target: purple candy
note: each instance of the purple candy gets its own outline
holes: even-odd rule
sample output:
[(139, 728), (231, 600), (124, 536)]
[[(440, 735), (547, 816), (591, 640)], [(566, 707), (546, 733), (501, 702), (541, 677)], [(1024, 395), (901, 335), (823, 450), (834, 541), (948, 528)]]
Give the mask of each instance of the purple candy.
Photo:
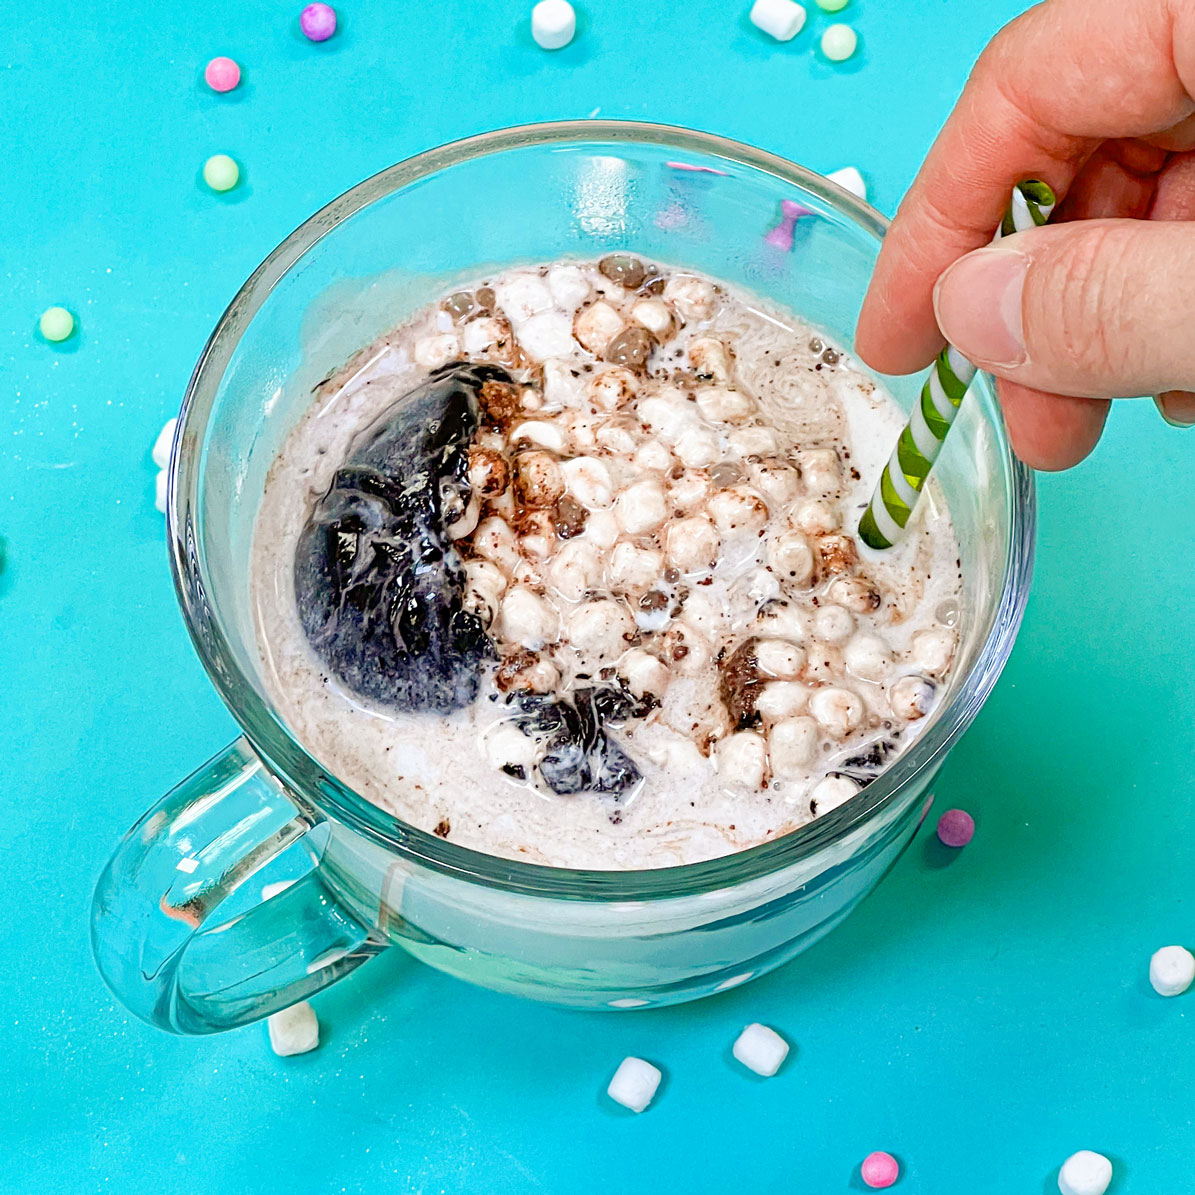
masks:
[(786, 252), (791, 251), (793, 247), (795, 219), (785, 216), (780, 223), (765, 235), (765, 243)]
[(954, 848), (964, 847), (973, 839), (975, 824), (971, 815), (959, 808), (945, 811), (937, 823), (937, 836), (944, 845)]
[(812, 210), (792, 200), (781, 200), (781, 212), (784, 217), (795, 220), (807, 216), (815, 214)]
[(321, 42), (330, 38), (336, 32), (337, 20), (335, 10), (329, 5), (322, 3), (312, 3), (304, 8), (300, 17), (301, 30), (308, 39), (314, 42)]

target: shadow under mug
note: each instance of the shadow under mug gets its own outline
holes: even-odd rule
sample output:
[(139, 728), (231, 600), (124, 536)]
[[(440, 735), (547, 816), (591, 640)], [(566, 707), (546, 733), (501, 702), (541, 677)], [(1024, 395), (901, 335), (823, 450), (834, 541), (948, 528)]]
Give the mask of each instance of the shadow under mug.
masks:
[[(964, 405), (935, 473), (958, 533), (965, 586), (956, 670), (932, 722), (903, 756), (851, 801), (790, 835), (722, 859), (653, 871), (605, 872), (558, 869), (481, 855), (409, 826), (358, 796), (305, 751), (272, 708), (262, 680), (246, 577), (254, 518), (270, 462), (309, 401), (311, 388), (358, 349), (452, 285), (501, 266), (626, 251), (711, 274), (795, 312), (848, 347), (886, 224), (880, 215), (819, 176), (752, 147), (684, 129), (634, 123), (584, 121), (522, 127), (479, 136), (420, 154), (358, 185), (312, 217), (271, 253), (238, 293), (206, 345), (185, 397), (171, 461), (168, 521), (177, 592), (197, 653), (244, 734), (162, 799), (126, 835), (97, 884), (92, 923), (93, 951), (106, 982), (131, 1011), (157, 1026), (180, 1033), (214, 1033), (267, 1015), (324, 988), (393, 942), (445, 972), (489, 987), (574, 1007), (627, 1009), (691, 999), (737, 985), (778, 966), (827, 933), (870, 891), (907, 845), (928, 808), (928, 789), (949, 748), (978, 712), (1008, 656), (1023, 612), (1031, 570), (1035, 503), (1030, 475), (1012, 456), (991, 389), (981, 377)], [(797, 222), (792, 252), (764, 240), (783, 199), (795, 199), (811, 213)], [(907, 410), (916, 399), (919, 379), (891, 379), (890, 391)], [(261, 879), (289, 867), (293, 883), (263, 899)]]

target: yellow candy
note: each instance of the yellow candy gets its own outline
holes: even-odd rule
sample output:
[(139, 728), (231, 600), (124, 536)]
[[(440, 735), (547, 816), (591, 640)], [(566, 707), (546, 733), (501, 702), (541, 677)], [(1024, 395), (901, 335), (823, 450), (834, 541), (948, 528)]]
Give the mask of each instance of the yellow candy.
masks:
[(74, 330), (74, 318), (68, 310), (60, 306), (52, 306), (41, 315), (39, 322), (40, 332), (45, 339), (52, 342), (62, 342), (71, 336)]
[(205, 162), (203, 169), (204, 182), (213, 190), (219, 192), (225, 192), (236, 186), (239, 180), (239, 167), (233, 158), (225, 154), (215, 154)]

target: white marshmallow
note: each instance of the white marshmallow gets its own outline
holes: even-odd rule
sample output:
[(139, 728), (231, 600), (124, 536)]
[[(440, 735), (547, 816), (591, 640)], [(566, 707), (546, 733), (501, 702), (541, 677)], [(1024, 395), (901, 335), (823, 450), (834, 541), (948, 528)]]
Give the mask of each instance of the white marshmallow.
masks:
[(702, 505), (709, 494), (711, 487), (708, 477), (705, 473), (689, 469), (681, 477), (670, 480), (668, 488), (669, 499), (679, 512), (689, 512)]
[(643, 1060), (635, 1057), (626, 1057), (619, 1066), (607, 1089), (607, 1093), (611, 1099), (637, 1113), (641, 1113), (651, 1102), (659, 1086), (662, 1076), (658, 1068)]
[[(764, 685), (755, 699), (755, 709), (767, 722), (776, 723), (792, 717), (808, 707), (809, 691), (804, 685), (794, 681), (773, 681)], [(810, 724), (816, 736), (816, 727), (811, 720), (806, 719)]]
[(933, 705), (934, 686), (920, 676), (910, 675), (899, 678), (888, 687), (888, 696), (893, 712), (897, 717), (910, 721), (917, 720), (925, 716)]
[(606, 346), (623, 327), (623, 317), (609, 304), (600, 299), (578, 313), (574, 322), (574, 335), (577, 341), (590, 352), (599, 355), (603, 352)]
[(573, 455), (580, 455), (589, 452), (595, 448), (597, 443), (596, 435), (600, 425), (600, 420), (589, 414), (578, 410), (565, 415), (562, 421), (566, 437), (566, 441)]
[(666, 304), (658, 299), (645, 299), (637, 302), (631, 308), (631, 318), (661, 340), (667, 339), (672, 330), (673, 322), (672, 314)]
[(803, 642), (806, 636), (805, 618), (800, 608), (788, 602), (774, 601), (766, 604), (758, 611), (757, 618), (758, 628), (761, 634), (768, 637), (783, 638), (795, 642)]
[(622, 603), (609, 599), (599, 599), (582, 603), (570, 614), (568, 622), (568, 636), (571, 644), (588, 666), (614, 661), (626, 650), (635, 630), (634, 620)]
[(525, 354), (535, 362), (542, 362), (549, 358), (566, 356), (575, 350), (575, 344), (572, 334), (572, 318), (560, 311), (550, 310), (534, 315), (521, 325), (519, 331), (519, 342)]
[(776, 537), (769, 542), (767, 550), (768, 563), (783, 582), (802, 586), (812, 575), (814, 564), (812, 550), (804, 536), (796, 532), (787, 532)]
[(943, 674), (948, 668), (954, 653), (955, 639), (953, 630), (942, 627), (934, 627), (919, 631), (912, 636), (910, 651), (910, 659), (923, 672), (939, 675)]
[(724, 537), (755, 535), (766, 525), (768, 517), (768, 506), (757, 493), (745, 487), (730, 487), (713, 493), (706, 504), (715, 525)]
[(837, 451), (830, 449), (815, 449), (803, 452), (798, 456), (797, 461), (805, 488), (809, 494), (820, 496), (835, 496), (841, 489), (841, 473)]
[(753, 568), (742, 575), (732, 585), (730, 595), (732, 602), (753, 612), (770, 602), (780, 597), (780, 582), (765, 568)]
[(715, 293), (712, 286), (704, 280), (690, 275), (673, 275), (665, 285), (664, 297), (681, 315), (686, 321), (694, 322), (706, 319), (712, 315), (715, 303)]
[(565, 493), (565, 483), (563, 473), (555, 457), (549, 453), (541, 450), (530, 450), (518, 453), (513, 461), (514, 483), (517, 496), (524, 507), (547, 507), (552, 505)]
[(650, 694), (656, 697), (662, 696), (668, 686), (670, 675), (668, 668), (659, 659), (645, 651), (636, 648), (625, 653), (618, 663), (618, 673), (634, 696), (641, 697)]
[(646, 440), (639, 447), (635, 454), (633, 463), (641, 471), (662, 473), (668, 471), (672, 464), (672, 458), (667, 448), (657, 440)]
[(465, 563), (464, 568), (467, 587), (499, 596), (505, 591), (507, 584), (506, 575), (498, 566), (489, 560), (470, 560)]
[(484, 747), (487, 758), (497, 770), (508, 766), (530, 768), (536, 762), (537, 748), (535, 740), (527, 735), (512, 722), (500, 722), (488, 729), (484, 736)]
[(596, 375), (590, 382), (587, 389), (591, 401), (600, 408), (607, 411), (612, 411), (624, 405), (634, 397), (638, 389), (638, 382), (631, 371), (621, 366), (614, 366)]
[(168, 473), (167, 469), (161, 469), (155, 476), (155, 508), (162, 513), (166, 513), (168, 501)]
[(1112, 1165), (1108, 1158), (1092, 1151), (1084, 1150), (1076, 1153), (1064, 1162), (1059, 1172), (1058, 1185), (1061, 1195), (1104, 1195), (1112, 1180)]
[(765, 426), (753, 425), (734, 429), (728, 433), (727, 440), (729, 449), (736, 455), (740, 457), (777, 455), (781, 447), (779, 437), (775, 430)]
[(715, 435), (703, 429), (694, 427), (686, 430), (677, 438), (674, 450), (677, 456), (686, 467), (692, 469), (703, 468), (716, 462), (720, 454), (718, 441)]
[(827, 687), (814, 692), (810, 700), (810, 712), (822, 727), (837, 738), (843, 738), (860, 725), (864, 712), (863, 703), (857, 694), (845, 688)]
[[(673, 670), (685, 676), (692, 676), (700, 673), (708, 666), (712, 653), (710, 643), (694, 625), (683, 619), (676, 619), (664, 635), (663, 657), (670, 661)], [(721, 702), (716, 702), (707, 712), (712, 714), (715, 708), (725, 714)], [(686, 730), (693, 729), (687, 726)]]
[(1182, 946), (1175, 945), (1161, 948), (1152, 955), (1149, 968), (1150, 983), (1158, 994), (1165, 997), (1173, 997), (1181, 994), (1187, 990), (1195, 979), (1195, 956)]
[(637, 482), (623, 490), (614, 502), (615, 515), (624, 531), (632, 535), (643, 534), (659, 526), (668, 517), (668, 506), (664, 489), (658, 481), (649, 479)]
[(699, 378), (723, 385), (730, 381), (730, 365), (726, 345), (720, 340), (713, 337), (700, 337), (692, 340), (689, 346), (689, 359), (693, 369)]
[(578, 502), (591, 510), (610, 506), (613, 500), (612, 481), (608, 466), (598, 458), (587, 456), (579, 456), (563, 462), (560, 466), (567, 492)]
[(866, 201), (867, 197), (867, 190), (865, 181), (857, 167), (849, 166), (830, 172), (824, 176), (827, 180), (832, 181), (857, 198)]
[(545, 402), (545, 410), (556, 410), (579, 405), (584, 389), (581, 379), (573, 376), (573, 370), (566, 361), (549, 359), (543, 362), (543, 395)]
[(297, 881), (293, 879), (287, 879), (268, 883), (263, 885), (261, 891), (261, 898), (263, 902), (271, 899), (289, 888)]
[(512, 588), (503, 598), (500, 609), (500, 633), (508, 642), (516, 642), (532, 650), (537, 650), (547, 643), (556, 641), (559, 634), (559, 617), (553, 607), (542, 597), (525, 586), (520, 585)]
[(754, 1022), (744, 1028), (732, 1047), (733, 1056), (747, 1068), (764, 1077), (774, 1076), (788, 1055), (790, 1047), (782, 1037), (769, 1027)]
[(436, 368), (459, 357), (461, 353), (461, 341), (455, 334), (441, 334), (421, 338), (415, 343), (413, 355), (415, 361), (418, 365), (428, 368)]
[(719, 423), (740, 423), (746, 420), (755, 412), (756, 406), (754, 399), (742, 391), (719, 386), (703, 387), (696, 392), (696, 402), (703, 416), (712, 422)]
[(663, 569), (662, 555), (656, 550), (640, 547), (628, 541), (622, 541), (615, 546), (609, 558), (610, 579), (614, 586), (645, 593), (658, 580)]
[(305, 1000), (269, 1016), (267, 1022), (269, 1039), (273, 1052), (280, 1057), (292, 1056), (309, 1052), (317, 1048), (319, 1041), (319, 1025), (313, 1007)]
[(545, 50), (556, 50), (567, 46), (575, 36), (576, 22), (575, 12), (568, 0), (540, 0), (532, 10), (531, 20), (532, 36), (536, 43)]
[(859, 785), (853, 780), (845, 776), (837, 775), (825, 777), (815, 786), (810, 795), (810, 811), (815, 817), (827, 813), (845, 803), (860, 791)]
[(730, 615), (723, 600), (719, 597), (712, 595), (706, 588), (694, 588), (684, 602), (684, 619), (709, 637), (717, 637), (725, 630), (730, 619)]
[(890, 672), (893, 661), (893, 654), (887, 642), (877, 635), (862, 632), (853, 636), (846, 644), (844, 651), (844, 661), (848, 670), (863, 680), (880, 681)]
[(637, 439), (631, 427), (621, 422), (610, 421), (604, 424), (596, 430), (595, 443), (613, 455), (627, 457), (633, 454), (637, 445)]
[(450, 538), (454, 540), (462, 538), (473, 532), (479, 521), (482, 505), (480, 498), (476, 495), (472, 495), (463, 512), (450, 522), (446, 520), (446, 529)]
[[(768, 733), (769, 750), (773, 772), (780, 778), (790, 779), (802, 774), (815, 757), (819, 740), (819, 731), (816, 723), (812, 718), (800, 716), (783, 718), (772, 725)], [(765, 692), (774, 687), (770, 685), (765, 688)], [(756, 709), (760, 705), (757, 699)]]
[(806, 9), (792, 0), (756, 0), (750, 11), (751, 23), (768, 35), (781, 42), (787, 42), (797, 35), (804, 26), (806, 18)]
[(510, 329), (500, 320), (490, 317), (484, 317), (466, 324), (462, 333), (462, 341), (465, 354), (469, 356), (478, 356), (507, 337)]
[(767, 676), (781, 680), (792, 680), (798, 677), (805, 663), (806, 657), (804, 649), (792, 643), (778, 639), (766, 639), (758, 642), (755, 647), (755, 656), (760, 672)]
[(516, 327), (524, 323), (538, 313), (550, 309), (553, 305), (552, 295), (546, 282), (535, 274), (516, 274), (495, 288), (496, 305)]
[(827, 593), (828, 600), (841, 606), (855, 614), (873, 614), (880, 606), (880, 596), (870, 583), (860, 577), (840, 577), (832, 583)]
[(549, 270), (547, 281), (553, 300), (558, 307), (573, 312), (590, 294), (590, 285), (584, 273), (579, 267), (568, 265), (556, 265)]
[(719, 741), (716, 746), (716, 762), (718, 773), (724, 783), (761, 791), (766, 786), (768, 775), (768, 758), (766, 742), (761, 735), (753, 731), (738, 731)]
[(637, 405), (637, 415), (646, 428), (669, 444), (676, 442), (685, 431), (696, 424), (697, 414), (695, 407), (679, 391), (670, 390), (640, 399)]
[(480, 522), (473, 536), (473, 548), (476, 555), (495, 564), (506, 573), (510, 573), (518, 562), (518, 554), (513, 532), (508, 524), (502, 519), (496, 516), (490, 516)]
[(709, 571), (713, 568), (717, 560), (720, 544), (718, 533), (708, 518), (698, 515), (677, 520), (668, 527), (666, 534), (666, 556), (668, 563), (686, 574)]
[(584, 534), (586, 538), (599, 548), (610, 550), (621, 537), (621, 529), (612, 510), (602, 509), (595, 509), (590, 511), (586, 524)]
[(571, 601), (580, 601), (588, 591), (596, 587), (602, 578), (603, 562), (597, 546), (581, 537), (565, 541), (548, 566), (548, 579), (553, 588), (565, 599)]
[(163, 426), (154, 442), (151, 455), (153, 462), (158, 468), (164, 470), (169, 466), (174, 436), (178, 420), (177, 417), (172, 417)]
[(827, 534), (837, 530), (840, 524), (839, 517), (829, 503), (819, 500), (804, 502), (796, 511), (793, 520), (797, 528), (805, 534), (817, 536)]
[(798, 473), (788, 465), (775, 461), (764, 461), (748, 465), (752, 483), (765, 497), (773, 507), (782, 508), (788, 507), (798, 496), (801, 484)]
[(521, 441), (537, 445), (559, 455), (564, 453), (566, 446), (565, 432), (554, 422), (539, 420), (532, 420), (518, 424), (510, 435), (510, 441), (513, 446)]

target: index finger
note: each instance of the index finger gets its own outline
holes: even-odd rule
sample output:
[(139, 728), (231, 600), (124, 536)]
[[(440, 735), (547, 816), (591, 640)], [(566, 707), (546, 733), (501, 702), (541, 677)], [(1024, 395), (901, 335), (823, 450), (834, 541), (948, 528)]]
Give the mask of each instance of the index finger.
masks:
[(907, 373), (928, 365), (943, 344), (933, 315), (932, 292), (939, 275), (957, 258), (989, 242), (1003, 214), (1012, 186), (1023, 177), (1041, 177), (1061, 196), (1093, 150), (1107, 138), (1152, 135), (1189, 117), (1195, 108), (1175, 65), (1176, 20), (1187, 19), (1195, 33), (1195, 13), (1175, 18), (1164, 0), (1127, 5), (1121, 0), (1049, 0), (1012, 21), (986, 49), (897, 214), (883, 246), (857, 328), (856, 347), (863, 359), (883, 373)]

